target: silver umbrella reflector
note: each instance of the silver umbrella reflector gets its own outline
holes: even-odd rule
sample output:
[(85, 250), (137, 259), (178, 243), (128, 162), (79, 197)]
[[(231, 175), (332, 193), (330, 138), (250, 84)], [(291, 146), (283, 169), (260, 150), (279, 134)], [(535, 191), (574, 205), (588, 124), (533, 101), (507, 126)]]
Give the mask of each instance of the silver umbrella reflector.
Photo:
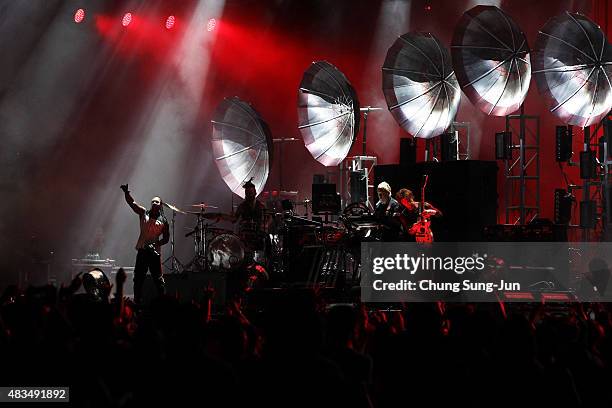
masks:
[(531, 70), (528, 43), (525, 36), (518, 26), (506, 13), (494, 6), (477, 6), (465, 12), (455, 28), (451, 48), (453, 64), (461, 88), (475, 106), (487, 115), (504, 116), (517, 110), (525, 99), (531, 79)]
[(539, 91), (549, 102), (550, 110), (566, 124), (584, 127), (600, 121), (612, 109), (612, 50), (602, 30), (593, 22), (584, 16), (567, 12), (549, 20), (539, 32), (536, 40), (534, 58), (534, 73)]
[(460, 100), (460, 89), (451, 64), (450, 54), (437, 38), (429, 33), (408, 33), (399, 37), (388, 51), (382, 70), (383, 78), (383, 90), (388, 107), (397, 122), (407, 131), (415, 137), (428, 138), (440, 135), (448, 128), (455, 116)]
[(348, 154), (359, 128), (359, 105), (355, 91), (343, 73), (327, 61), (319, 61), (312, 63), (303, 76), (298, 93), (298, 111), (299, 123), (298, 127), (302, 135), (305, 145), (315, 159), (326, 166), (334, 166), (339, 164)]
[(268, 125), (264, 121), (249, 103), (243, 101), (236, 97), (227, 98), (218, 106), (212, 121), (213, 128), (212, 139), (212, 144), (214, 159), (223, 179), (232, 192), (244, 198), (244, 190), (241, 186), (251, 178), (258, 194), (262, 191), (267, 180), (271, 164), (272, 154), (272, 140)]

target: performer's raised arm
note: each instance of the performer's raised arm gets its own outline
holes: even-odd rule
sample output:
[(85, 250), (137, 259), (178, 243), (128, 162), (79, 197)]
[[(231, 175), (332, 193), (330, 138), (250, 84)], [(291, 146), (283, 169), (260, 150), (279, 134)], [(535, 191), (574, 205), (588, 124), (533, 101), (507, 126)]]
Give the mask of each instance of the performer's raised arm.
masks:
[(121, 185), (121, 189), (123, 190), (126, 202), (127, 202), (134, 212), (140, 216), (142, 216), (146, 211), (146, 209), (142, 206), (135, 202), (134, 198), (131, 195), (129, 190), (128, 189), (128, 184), (123, 184), (125, 185)]

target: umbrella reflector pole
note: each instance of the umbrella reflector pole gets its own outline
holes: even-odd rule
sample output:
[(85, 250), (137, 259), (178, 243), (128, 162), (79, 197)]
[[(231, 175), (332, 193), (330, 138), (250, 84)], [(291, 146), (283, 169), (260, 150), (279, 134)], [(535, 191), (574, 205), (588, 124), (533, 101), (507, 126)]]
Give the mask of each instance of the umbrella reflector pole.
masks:
[(362, 146), (362, 154), (364, 157), (367, 156), (367, 120), (369, 112), (382, 110), (382, 108), (368, 106), (360, 108), (360, 112), (362, 112), (363, 116), (363, 125)]
[(458, 160), (469, 160), (471, 156), (470, 153), (470, 122), (461, 122), (453, 121), (451, 124), (450, 130), (457, 133), (458, 155)]

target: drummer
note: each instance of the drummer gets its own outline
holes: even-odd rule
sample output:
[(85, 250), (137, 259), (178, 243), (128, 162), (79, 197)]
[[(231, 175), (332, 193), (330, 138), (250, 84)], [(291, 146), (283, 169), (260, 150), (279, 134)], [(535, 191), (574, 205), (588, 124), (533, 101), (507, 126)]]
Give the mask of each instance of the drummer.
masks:
[(242, 186), (245, 190), (245, 199), (237, 208), (233, 218), (235, 223), (238, 222), (238, 234), (248, 252), (257, 251), (264, 250), (266, 246), (266, 220), (265, 205), (260, 201), (256, 199), (256, 189), (251, 179)]
[(264, 215), (265, 205), (256, 199), (256, 190), (251, 177), (251, 179), (244, 184), (243, 187), (245, 191), (245, 200), (238, 206), (234, 215), (234, 222), (238, 222), (240, 230), (244, 229), (257, 230), (263, 230)]

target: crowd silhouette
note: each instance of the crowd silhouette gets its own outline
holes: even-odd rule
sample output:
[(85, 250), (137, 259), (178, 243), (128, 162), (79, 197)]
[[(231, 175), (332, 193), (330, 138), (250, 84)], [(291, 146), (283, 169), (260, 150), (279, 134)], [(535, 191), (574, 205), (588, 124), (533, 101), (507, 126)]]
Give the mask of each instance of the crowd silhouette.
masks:
[(211, 314), (213, 289), (206, 290), (204, 301), (195, 304), (169, 295), (154, 300), (145, 307), (138, 307), (121, 295), (125, 276), (119, 273), (112, 296), (78, 292), (82, 281), (79, 275), (68, 287), (32, 287), (22, 290), (12, 286), (5, 289), (0, 300), (0, 353), (2, 385), (27, 386), (69, 386), (73, 406), (100, 407), (176, 406), (358, 407), (523, 406), (612, 407), (612, 396), (606, 387), (611, 383), (612, 351), (612, 316), (609, 304), (454, 304), (432, 303), (394, 305), (383, 310), (362, 304), (329, 304), (317, 289), (288, 289), (270, 293), (265, 302), (255, 296), (229, 302), (223, 313)]

